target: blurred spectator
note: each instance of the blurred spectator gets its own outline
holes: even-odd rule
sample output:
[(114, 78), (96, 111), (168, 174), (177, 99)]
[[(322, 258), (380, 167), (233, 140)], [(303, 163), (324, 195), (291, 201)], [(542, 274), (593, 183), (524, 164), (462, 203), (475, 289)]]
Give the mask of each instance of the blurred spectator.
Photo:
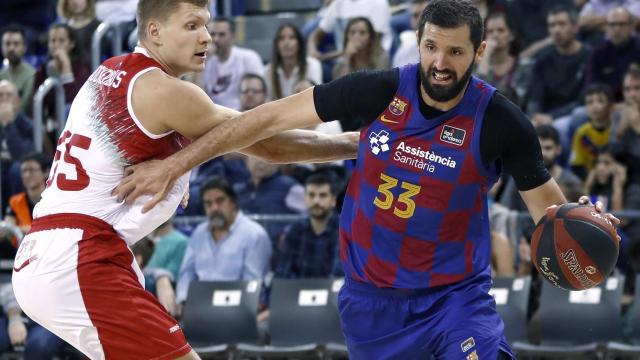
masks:
[(634, 35), (635, 21), (630, 12), (626, 9), (620, 7), (612, 9), (607, 15), (606, 20), (606, 39), (599, 47), (594, 50), (589, 62), (587, 73), (587, 82), (591, 83), (595, 82), (604, 83), (610, 86), (613, 92), (616, 101), (622, 100), (622, 83), (624, 74), (631, 65), (636, 66), (640, 65), (640, 40)]
[(505, 0), (472, 0), (473, 5), (477, 8), (485, 24), (487, 19), (492, 13), (506, 12), (507, 8)]
[(30, 100), (32, 95), (35, 72), (35, 69), (29, 64), (24, 61), (24, 56), (27, 50), (27, 46), (24, 29), (17, 26), (10, 26), (5, 28), (2, 37), (2, 54), (4, 59), (3, 64), (3, 68), (0, 72), (0, 80), (8, 80), (16, 85), (21, 102), (20, 105), (20, 111), (24, 113), (30, 113), (32, 109)]
[[(294, 214), (304, 212), (304, 189), (297, 181), (290, 177), (280, 173), (280, 165), (271, 164), (254, 157), (248, 156), (246, 159), (246, 164), (250, 177), (247, 181), (236, 185), (234, 189), (238, 195), (238, 205), (244, 212), (252, 214)], [(271, 239), (275, 242), (278, 240), (282, 232), (284, 225), (280, 223), (271, 223), (266, 227)]]
[(172, 218), (152, 232), (149, 236), (153, 243), (155, 244), (153, 254), (146, 265), (145, 272), (149, 270), (162, 270), (170, 272), (173, 279), (177, 279), (182, 261), (185, 253), (188, 242), (188, 237), (175, 229), (172, 222)]
[(554, 44), (546, 48), (537, 56), (533, 70), (534, 77), (530, 84), (527, 111), (535, 124), (550, 124), (554, 118), (569, 114), (578, 103), (580, 92), (584, 84), (585, 70), (589, 55), (589, 50), (577, 40), (577, 22), (576, 13), (571, 8), (557, 7), (551, 10), (547, 18), (548, 29)]
[(587, 114), (589, 121), (578, 128), (573, 138), (571, 156), (571, 168), (576, 175), (583, 179), (585, 179), (589, 171), (593, 170), (595, 163), (597, 154), (609, 143), (609, 139), (611, 122), (612, 96), (610, 89), (606, 85), (600, 84), (591, 84), (584, 90), (584, 101)]
[(511, 100), (517, 104), (521, 103), (514, 85), (515, 74), (518, 68), (518, 60), (516, 56), (517, 52), (515, 49), (515, 36), (508, 21), (505, 13), (498, 12), (490, 15), (486, 20), (486, 45), (485, 52), (482, 58), (478, 63), (476, 71), (478, 76), (490, 83)]
[(515, 27), (513, 29), (521, 49), (519, 56), (522, 60), (532, 58), (537, 55), (539, 51), (548, 46), (554, 44), (548, 33), (547, 21), (549, 12), (553, 7), (560, 6), (573, 7), (573, 0), (515, 0), (509, 2), (508, 11), (508, 17)]
[(171, 284), (170, 275), (159, 277), (156, 285), (159, 302), (173, 315), (180, 316), (182, 305), (188, 296), (187, 292), (191, 281), (228, 281), (262, 279), (267, 271), (272, 249), (268, 235), (260, 225), (247, 217), (238, 209), (235, 192), (224, 179), (214, 178), (203, 185), (201, 195), (206, 215), (208, 219), (197, 227), (189, 239), (187, 249), (181, 265), (175, 293)]
[(55, 359), (63, 356), (66, 345), (64, 341), (35, 322), (23, 316), (20, 308), (15, 298), (11, 282), (0, 284), (0, 302), (3, 312), (0, 316), (0, 354), (9, 351), (17, 347), (24, 347), (21, 359), (28, 360), (34, 360)]
[(627, 177), (626, 176), (626, 167), (622, 164), (616, 161), (609, 147), (604, 147), (597, 153), (595, 166), (589, 171), (584, 188), (584, 193), (590, 196), (592, 202), (601, 201), (604, 207), (604, 211), (616, 212), (624, 210), (624, 195)]
[(300, 278), (342, 276), (342, 271), (339, 259), (338, 236), (338, 217), (335, 212), (336, 200), (336, 190), (332, 183), (332, 178), (326, 174), (318, 173), (309, 176), (305, 183), (304, 202), (309, 218), (293, 223), (286, 232), (281, 244), (274, 276), (278, 278)]
[[(49, 53), (46, 61), (36, 72), (34, 84), (34, 91), (49, 77), (57, 78), (63, 84), (65, 95), (65, 103), (70, 104), (90, 74), (90, 67), (86, 59), (81, 58), (76, 45), (75, 33), (68, 24), (55, 24), (50, 29), (48, 35), (48, 43)], [(53, 118), (55, 111), (55, 101), (54, 92), (52, 91), (45, 97), (45, 115), (47, 118), (46, 130), (49, 134), (51, 143), (57, 142), (57, 125)]]
[(18, 226), (24, 234), (28, 233), (31, 227), (33, 208), (41, 200), (41, 195), (45, 188), (45, 183), (49, 172), (50, 164), (50, 160), (41, 153), (32, 153), (24, 156), (21, 160), (20, 168), (21, 176), (21, 180), (25, 191), (12, 196), (9, 201), (9, 205), (6, 211), (5, 221)]
[(0, 176), (2, 195), (1, 200), (3, 205), (6, 204), (10, 196), (20, 191), (21, 187), (20, 180), (20, 165), (19, 161), (22, 156), (34, 150), (33, 137), (33, 126), (31, 120), (19, 110), (20, 101), (17, 88), (14, 84), (7, 80), (0, 80)]
[(267, 86), (265, 80), (259, 75), (248, 73), (243, 76), (240, 83), (240, 107), (241, 111), (247, 111), (265, 103), (267, 98)]
[(380, 45), (379, 39), (370, 21), (364, 17), (357, 17), (349, 20), (346, 29), (344, 40), (343, 52), (334, 66), (332, 75), (334, 79), (338, 78), (356, 71), (368, 69), (389, 69), (389, 59), (387, 54)]
[(99, 20), (104, 22), (113, 23), (111, 24), (134, 22), (136, 18), (136, 13), (138, 0), (96, 0), (96, 15)]
[(400, 34), (400, 47), (397, 49), (392, 62), (392, 67), (399, 67), (406, 64), (419, 62), (419, 56), (418, 45), (415, 33), (417, 29), (420, 16), (427, 4), (429, 0), (412, 0), (410, 8), (410, 29)]
[(580, 28), (586, 30), (595, 30), (599, 31), (604, 30), (608, 21), (607, 18), (609, 12), (618, 7), (626, 9), (638, 19), (640, 16), (640, 0), (589, 0), (583, 7), (580, 12), (579, 23)]
[(31, 53), (41, 55), (45, 53), (46, 49), (41, 47), (41, 34), (45, 34), (49, 27), (56, 19), (55, 8), (56, 0), (2, 0), (0, 3), (0, 30), (4, 25), (13, 23), (20, 24), (26, 32), (26, 43)]
[(95, 31), (100, 24), (100, 21), (96, 19), (95, 0), (58, 0), (58, 5), (57, 9), (59, 17), (65, 20), (68, 25), (73, 29), (76, 35), (76, 44), (79, 54), (87, 60), (90, 56), (91, 52), (92, 38)]
[[(536, 127), (536, 133), (540, 144), (543, 162), (552, 177), (561, 188), (572, 187), (582, 188), (582, 180), (569, 170), (559, 165), (557, 161), (563, 150), (558, 131), (552, 125), (540, 125)], [(527, 211), (526, 206), (522, 200), (517, 189), (515, 182), (510, 176), (501, 195), (500, 203), (510, 209), (520, 211)]]
[(296, 82), (305, 79), (309, 79), (318, 84), (322, 83), (322, 67), (320, 62), (316, 58), (306, 56), (306, 45), (301, 33), (295, 25), (289, 23), (280, 25), (277, 31), (273, 41), (271, 62), (265, 66), (265, 76), (267, 83), (269, 98), (273, 100), (285, 97), (294, 93), (293, 88)]
[(231, 19), (223, 17), (215, 17), (210, 25), (210, 33), (213, 41), (212, 48), (214, 55), (207, 59), (205, 69), (202, 74), (203, 87), (216, 104), (228, 107), (236, 110), (240, 109), (240, 81), (245, 74), (252, 73), (263, 76), (264, 72), (263, 64), (261, 58), (254, 50), (234, 46), (234, 24)]
[(514, 260), (514, 254), (511, 242), (507, 236), (503, 233), (495, 231), (491, 231), (491, 271), (493, 277), (512, 277), (515, 275)]
[(144, 268), (151, 257), (154, 251), (154, 244), (148, 237), (144, 237), (131, 246), (131, 250), (133, 254), (138, 265), (141, 269)]
[(615, 144), (616, 157), (624, 159), (624, 163), (628, 166), (629, 183), (640, 185), (640, 69), (633, 69), (628, 71), (624, 78), (623, 87), (625, 102), (622, 104), (621, 109), (617, 114), (620, 118), (618, 126), (615, 132), (612, 131), (612, 137), (617, 137)]
[[(333, 0), (324, 15), (321, 19), (319, 25), (308, 38), (308, 54), (322, 61), (336, 58), (343, 52), (343, 48), (345, 43), (344, 38), (346, 35), (346, 26), (350, 19), (357, 17), (365, 17), (369, 19), (377, 33), (381, 35), (381, 42), (382, 46), (385, 50), (389, 50), (391, 46), (391, 32), (390, 21), (391, 11), (387, 0)], [(336, 51), (325, 53), (319, 53), (318, 45), (328, 33), (332, 33), (334, 36)]]

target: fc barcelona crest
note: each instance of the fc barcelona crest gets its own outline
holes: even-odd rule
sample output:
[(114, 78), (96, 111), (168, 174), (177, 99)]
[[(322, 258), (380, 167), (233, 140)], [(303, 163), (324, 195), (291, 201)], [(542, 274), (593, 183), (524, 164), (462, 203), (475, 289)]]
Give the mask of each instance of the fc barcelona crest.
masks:
[(407, 104), (407, 103), (401, 100), (396, 97), (395, 96), (393, 100), (388, 107), (389, 111), (394, 115), (398, 116), (402, 115), (405, 111)]

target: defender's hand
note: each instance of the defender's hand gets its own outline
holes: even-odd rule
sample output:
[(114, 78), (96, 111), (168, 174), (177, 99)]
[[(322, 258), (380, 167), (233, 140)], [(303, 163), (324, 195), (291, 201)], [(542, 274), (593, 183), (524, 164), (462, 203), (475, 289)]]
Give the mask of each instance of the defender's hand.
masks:
[(164, 161), (156, 160), (152, 160), (129, 167), (125, 169), (124, 178), (116, 188), (112, 191), (112, 195), (117, 196), (118, 201), (124, 201), (128, 204), (132, 203), (139, 197), (146, 194), (153, 195), (152, 199), (147, 202), (143, 207), (142, 212), (146, 213), (166, 197), (178, 177), (171, 170)]

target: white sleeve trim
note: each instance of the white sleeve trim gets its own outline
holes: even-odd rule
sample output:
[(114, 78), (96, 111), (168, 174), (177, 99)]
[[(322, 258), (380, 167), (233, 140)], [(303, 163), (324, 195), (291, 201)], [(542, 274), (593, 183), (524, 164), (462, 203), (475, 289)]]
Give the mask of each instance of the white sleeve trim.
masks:
[(129, 114), (135, 123), (142, 132), (147, 136), (152, 139), (158, 139), (166, 136), (174, 132), (174, 130), (169, 131), (162, 134), (154, 134), (144, 127), (135, 114), (132, 105), (132, 91), (136, 80), (142, 75), (150, 71), (155, 70), (162, 70), (157, 67), (150, 67), (140, 71), (130, 80), (127, 92), (127, 107)]

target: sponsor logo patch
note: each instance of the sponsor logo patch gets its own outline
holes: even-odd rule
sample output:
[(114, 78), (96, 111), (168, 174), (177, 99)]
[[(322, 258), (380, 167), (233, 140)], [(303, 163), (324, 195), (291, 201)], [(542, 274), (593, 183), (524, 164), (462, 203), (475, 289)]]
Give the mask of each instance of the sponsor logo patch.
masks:
[(465, 130), (447, 125), (446, 124), (443, 128), (440, 136), (440, 140), (445, 142), (459, 146), (463, 145), (466, 133)]
[(370, 148), (373, 154), (377, 155), (381, 152), (387, 152), (390, 148), (388, 143), (390, 139), (389, 133), (383, 129), (377, 133), (376, 132), (372, 132), (369, 134)]
[(394, 98), (388, 107), (389, 111), (394, 115), (398, 116), (402, 115), (405, 111), (407, 106), (407, 103), (401, 100), (396, 97), (394, 97)]
[(475, 341), (473, 337), (468, 338), (468, 339), (461, 343), (461, 346), (462, 352), (466, 352), (473, 348), (475, 345)]

